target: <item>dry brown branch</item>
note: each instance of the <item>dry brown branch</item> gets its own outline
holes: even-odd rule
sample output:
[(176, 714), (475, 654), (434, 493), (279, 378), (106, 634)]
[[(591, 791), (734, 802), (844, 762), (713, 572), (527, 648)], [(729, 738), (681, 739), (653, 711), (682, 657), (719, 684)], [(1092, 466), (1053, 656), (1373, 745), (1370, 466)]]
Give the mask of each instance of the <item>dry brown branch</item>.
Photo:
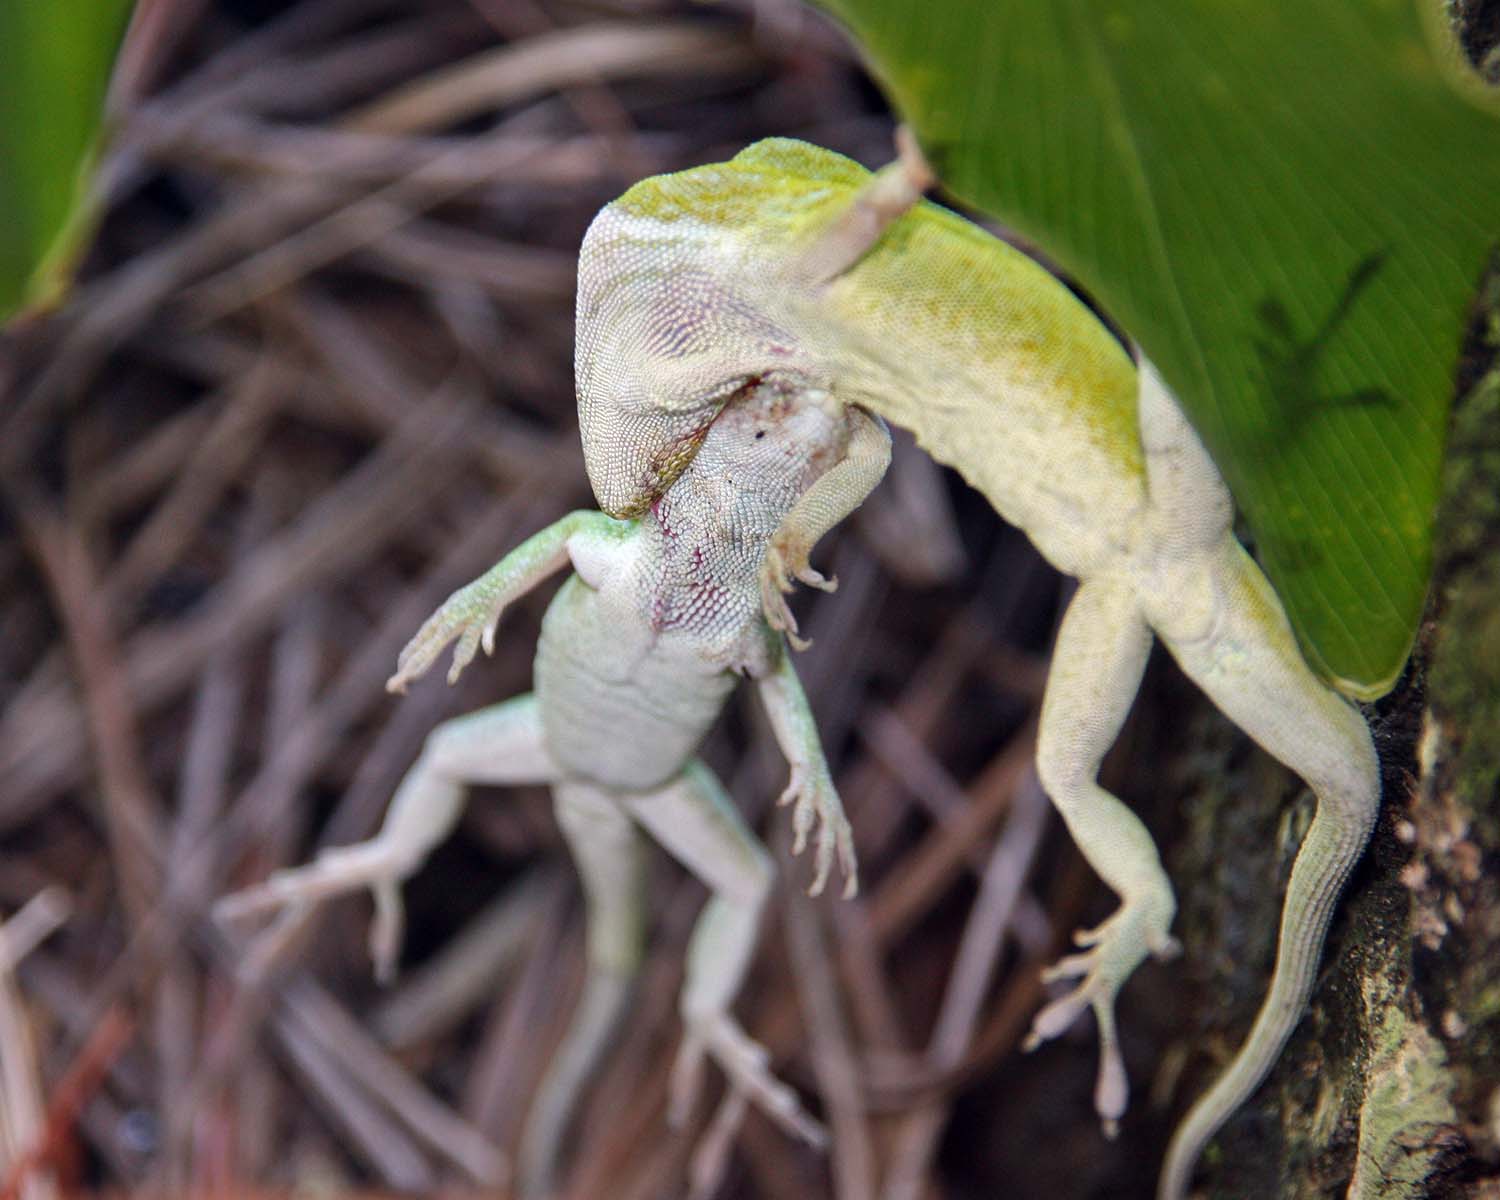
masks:
[(80, 536), (33, 490), (17, 490), (10, 492), (13, 509), (63, 619), (74, 663), (83, 688), (83, 703), (96, 762), (104, 821), (126, 912), (138, 931), (159, 888), (159, 874), (150, 848), (160, 844), (161, 816), (141, 756), (136, 713), (103, 598), (102, 581)]
[(832, 1172), (837, 1200), (873, 1200), (876, 1193), (876, 1166), (855, 1056), (837, 992), (829, 941), (821, 924), (820, 907), (794, 890), (789, 890), (783, 910), (791, 962), (807, 1025), (813, 1064), (822, 1095), (829, 1108), (832, 1133)]
[(14, 969), (21, 960), (65, 920), (69, 910), (68, 898), (60, 889), (50, 887), (30, 899), (25, 906), (7, 920), (0, 921), (0, 1195), (21, 1200), (56, 1200), (56, 1180), (46, 1168), (45, 1149), (48, 1127), (35, 1043), (23, 1000), (14, 980)]
[[(1046, 798), (1033, 775), (1020, 782), (1004, 831), (995, 845), (981, 883), (981, 889), (963, 933), (958, 953), (925, 1055), (933, 1069), (943, 1071), (960, 1065), (972, 1040), (981, 1007), (997, 965), (1005, 935), (1040, 843), (1048, 813)], [(947, 1106), (937, 1098), (901, 1118), (894, 1136), (895, 1147), (882, 1193), (883, 1200), (919, 1200), (930, 1174), (935, 1145), (947, 1116)]]
[(541, 898), (556, 887), (555, 881), (535, 872), (525, 876), (493, 902), (418, 973), (409, 976), (371, 1013), (370, 1024), (385, 1045), (395, 1051), (444, 1035), (472, 1011), (489, 1001), (496, 987), (527, 946), (529, 929)]
[[(135, 1033), (132, 1024), (120, 1009), (112, 1009), (101, 1019), (65, 1072), (60, 1076), (41, 1120), (14, 1121), (19, 1114), (12, 1109), (11, 1128), (28, 1130), (33, 1136), (11, 1155), (8, 1172), (0, 1178), (0, 1200), (28, 1200), (47, 1196), (51, 1190), (42, 1177), (49, 1171), (72, 1177), (72, 1131), (83, 1107), (98, 1088), (105, 1074)], [(13, 1092), (8, 1098), (18, 1099)]]
[[(398, 649), (440, 599), (564, 510), (591, 504), (574, 427), (571, 367), (574, 252), (592, 213), (640, 175), (726, 157), (757, 136), (794, 133), (877, 162), (889, 153), (889, 123), (829, 22), (738, 0), (706, 14), (682, 0), (429, 0), (418, 8), (396, 0), (150, 0), (140, 18), (100, 187), (110, 212), (82, 280), (61, 314), (0, 340), (0, 782), (0, 903), (63, 885), (75, 903), (67, 931), (15, 968), (8, 1029), (34, 1041), (47, 1144), (30, 1161), (104, 1195), (495, 1188), (581, 984), (584, 931), (575, 878), (542, 793), (477, 789), (460, 829), (408, 883), (407, 978), (384, 996), (369, 981), (364, 898), (337, 902), (244, 946), (205, 919), (211, 901), (237, 884), (369, 835), (432, 727), (451, 716), (527, 689), (543, 593), (508, 613), (496, 652), (449, 690), (435, 676), (398, 703), (381, 691)], [(785, 937), (765, 936), (737, 1014), (836, 1134), (828, 1159), (790, 1142), (752, 1111), (711, 1137), (716, 1091), (680, 1134), (663, 1125), (685, 951), (703, 888), (666, 863), (652, 877), (653, 935), (619, 1042), (582, 1099), (565, 1154), (566, 1195), (590, 1200), (712, 1193), (716, 1200), (1009, 1193), (1017, 1158), (972, 1133), (971, 1106), (1003, 1106), (985, 1071), (1015, 1045), (1042, 992), (1034, 966), (1093, 897), (1086, 874), (1045, 840), (1023, 885), (1026, 781), (1056, 584), (961, 486), (903, 443), (884, 493), (814, 556), (841, 589), (794, 600), (814, 647), (798, 660), (855, 827), (865, 895), (852, 905), (805, 902), (806, 862), (783, 863)], [(754, 827), (775, 843), (785, 818), (771, 807), (785, 773), (747, 697), (704, 748)], [(1096, 1139), (1085, 1101), (1069, 1131)]]
[(351, 131), (402, 134), (445, 128), (534, 95), (602, 80), (647, 75), (657, 79), (670, 72), (691, 75), (744, 72), (754, 65), (757, 55), (741, 39), (695, 24), (659, 24), (620, 23), (592, 25), (543, 33), (521, 42), (499, 47), (434, 73), (390, 94), (353, 115), (345, 124)]

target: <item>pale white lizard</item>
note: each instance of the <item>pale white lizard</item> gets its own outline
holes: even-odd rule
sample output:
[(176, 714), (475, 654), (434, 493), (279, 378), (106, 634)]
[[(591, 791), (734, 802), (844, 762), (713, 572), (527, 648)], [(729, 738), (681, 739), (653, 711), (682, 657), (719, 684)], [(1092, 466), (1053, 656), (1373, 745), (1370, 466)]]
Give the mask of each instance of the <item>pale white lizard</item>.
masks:
[[(588, 976), (580, 1006), (529, 1113), (521, 1154), (522, 1189), (531, 1196), (546, 1194), (574, 1100), (616, 1026), (640, 959), (644, 928), (643, 830), (698, 875), (713, 893), (692, 935), (680, 1007), (686, 1031), (673, 1071), (669, 1113), (679, 1123), (692, 1108), (706, 1055), (720, 1064), (731, 1084), (721, 1113), (737, 1114), (749, 1098), (789, 1131), (816, 1144), (826, 1136), (792, 1091), (769, 1073), (766, 1051), (746, 1035), (729, 1011), (749, 965), (773, 874), (769, 856), (733, 807), (719, 782), (694, 754), (741, 676), (755, 680), (792, 774), (781, 804), (793, 804), (794, 852), (800, 852), (816, 826), (816, 863), (811, 892), (821, 891), (837, 857), (852, 896), (857, 874), (851, 834), (783, 636), (769, 626), (762, 605), (791, 631), (781, 592), (762, 581), (784, 581), (774, 534), (794, 507), (801, 540), (788, 550), (809, 580), (824, 582), (805, 566), (805, 549), (867, 496), (889, 463), (890, 441), (880, 420), (778, 377), (739, 378), (693, 435), (695, 453), (661, 466), (627, 519), (577, 511), (529, 539), (479, 579), (452, 595), (403, 650), (388, 688), (400, 692), (457, 639), (449, 680), (455, 680), (481, 644), (489, 652), (503, 607), (567, 564), (575, 571), (548, 608), (535, 659), (535, 692), (440, 725), (401, 783), (379, 835), (220, 901), (218, 914), (228, 920), (276, 909), (299, 910), (319, 898), (367, 886), (377, 902), (370, 944), (379, 976), (392, 975), (401, 936), (400, 886), (458, 820), (466, 784), (548, 783), (586, 892)], [(668, 343), (683, 331), (661, 330)]]
[[(1124, 349), (1078, 299), (1031, 259), (952, 213), (920, 200), (931, 179), (914, 149), (874, 176), (846, 158), (801, 142), (765, 140), (727, 162), (642, 181), (605, 209), (590, 228), (580, 260), (577, 370), (581, 427), (593, 491), (606, 513), (636, 513), (693, 453), (699, 437), (747, 380), (775, 378), (789, 388), (817, 391), (910, 428), (933, 457), (956, 468), (1078, 585), (1056, 640), (1039, 732), (1038, 775), (1090, 863), (1120, 897), (1119, 909), (1049, 973), (1079, 983), (1036, 1016), (1030, 1043), (1056, 1037), (1092, 1006), (1102, 1047), (1094, 1102), (1109, 1133), (1125, 1109), (1128, 1087), (1116, 1040), (1114, 1001), (1121, 986), (1147, 954), (1170, 955), (1174, 896), (1146, 827), (1097, 781), (1097, 772), (1135, 697), (1154, 631), (1183, 669), (1233, 721), (1310, 785), (1319, 803), (1290, 877), (1271, 988), (1242, 1049), (1176, 1131), (1160, 1181), (1162, 1200), (1181, 1200), (1203, 1145), (1264, 1078), (1304, 1009), (1336, 898), (1372, 827), (1379, 800), (1378, 764), (1364, 718), (1307, 667), (1273, 588), (1232, 534), (1232, 501), (1208, 453), (1150, 363), (1135, 367)], [(797, 575), (807, 564), (795, 513), (783, 531), (781, 569)]]

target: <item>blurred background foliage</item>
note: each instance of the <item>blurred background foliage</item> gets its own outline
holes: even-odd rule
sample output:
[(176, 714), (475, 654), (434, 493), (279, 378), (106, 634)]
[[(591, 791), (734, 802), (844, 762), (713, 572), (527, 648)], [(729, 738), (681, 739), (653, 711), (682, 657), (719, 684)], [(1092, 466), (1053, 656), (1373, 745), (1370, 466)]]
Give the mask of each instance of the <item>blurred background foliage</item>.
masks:
[(131, 0), (11, 0), (0, 7), (0, 321), (24, 305), (46, 307), (60, 299), (76, 257), (92, 231), (91, 170), (104, 118), (106, 90)]

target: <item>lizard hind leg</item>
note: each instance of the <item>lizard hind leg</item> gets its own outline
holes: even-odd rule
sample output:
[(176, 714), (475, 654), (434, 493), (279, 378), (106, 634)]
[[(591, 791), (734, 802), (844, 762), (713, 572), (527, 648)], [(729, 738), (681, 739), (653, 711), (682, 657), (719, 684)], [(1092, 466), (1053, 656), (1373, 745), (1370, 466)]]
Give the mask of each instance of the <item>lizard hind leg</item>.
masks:
[(1064, 958), (1048, 971), (1047, 980), (1078, 979), (1078, 985), (1038, 1013), (1026, 1044), (1028, 1049), (1065, 1032), (1086, 1008), (1094, 1009), (1100, 1041), (1100, 1062), (1094, 1105), (1110, 1135), (1127, 1104), (1128, 1086), (1115, 1035), (1114, 1002), (1119, 989), (1148, 954), (1167, 958), (1176, 948), (1168, 932), (1176, 904), (1151, 837), (1137, 816), (1096, 782), (1101, 761), (1115, 739), (1135, 697), (1152, 639), (1129, 585), (1113, 579), (1084, 581), (1069, 607), (1057, 637), (1042, 709), (1037, 756), (1039, 778), (1088, 862), (1120, 898), (1120, 908), (1098, 928), (1075, 935), (1082, 952)]
[[(558, 773), (544, 742), (535, 696), (525, 695), (440, 724), (428, 737), (422, 753), (401, 781), (378, 834), (366, 842), (324, 850), (312, 864), (275, 872), (263, 883), (222, 898), (215, 906), (215, 917), (226, 922), (275, 912), (283, 924), (297, 919), (315, 902), (361, 888), (370, 889), (377, 908), (370, 936), (370, 948), (377, 978), (386, 983), (394, 976), (404, 920), (399, 886), (451, 830), (461, 812), (467, 783), (538, 783), (552, 781)], [(275, 927), (265, 937), (275, 943), (279, 933)]]
[(641, 962), (646, 914), (644, 839), (614, 794), (580, 781), (554, 784), (555, 812), (583, 882), (586, 906), (586, 973), (583, 992), (562, 1043), (554, 1055), (527, 1116), (519, 1158), (521, 1195), (530, 1198), (551, 1195), (562, 1143), (581, 1093), (613, 1039)]
[[(690, 943), (680, 1004), (685, 1027), (684, 1039), (673, 1071), (669, 1118), (677, 1126), (686, 1123), (700, 1088), (705, 1060), (710, 1058), (726, 1073), (731, 1091), (740, 1093), (791, 1134), (818, 1146), (826, 1142), (826, 1130), (804, 1110), (792, 1089), (769, 1072), (767, 1051), (745, 1033), (730, 1011), (748, 969), (758, 937), (761, 915), (775, 876), (767, 853), (745, 824), (716, 778), (702, 763), (693, 763), (673, 782), (653, 794), (627, 797), (628, 809), (663, 847), (706, 883), (713, 892), (696, 925)], [(726, 1111), (743, 1111), (743, 1106), (734, 1101)], [(723, 1141), (722, 1129), (710, 1134)]]
[(1158, 1190), (1160, 1200), (1179, 1200), (1186, 1195), (1194, 1165), (1207, 1142), (1262, 1082), (1305, 1009), (1337, 898), (1350, 870), (1363, 852), (1377, 813), (1380, 788), (1378, 762), (1366, 722), (1355, 708), (1318, 679), (1305, 664), (1272, 586), (1240, 545), (1227, 535), (1218, 551), (1205, 560), (1203, 569), (1221, 600), (1216, 623), (1208, 637), (1174, 638), (1169, 612), (1154, 626), (1182, 668), (1223, 712), (1263, 748), (1305, 780), (1317, 797), (1316, 814), (1294, 862), (1283, 906), (1274, 970), (1268, 991), (1244, 1044), (1212, 1087), (1193, 1106), (1172, 1137)]

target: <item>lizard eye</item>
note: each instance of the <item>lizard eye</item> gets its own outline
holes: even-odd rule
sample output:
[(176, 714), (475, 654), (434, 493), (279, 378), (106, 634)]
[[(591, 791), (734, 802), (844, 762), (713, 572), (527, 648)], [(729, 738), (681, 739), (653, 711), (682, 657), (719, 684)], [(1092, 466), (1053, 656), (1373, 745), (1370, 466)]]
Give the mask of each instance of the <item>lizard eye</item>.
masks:
[(760, 430), (756, 432), (755, 437), (758, 440), (765, 436), (765, 430)]

